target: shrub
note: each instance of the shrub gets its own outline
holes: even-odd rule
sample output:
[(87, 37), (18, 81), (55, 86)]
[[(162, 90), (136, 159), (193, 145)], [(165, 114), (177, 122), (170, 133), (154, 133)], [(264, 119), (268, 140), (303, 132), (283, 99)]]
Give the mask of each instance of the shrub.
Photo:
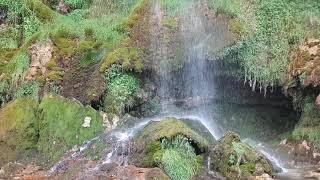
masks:
[(22, 83), (17, 90), (17, 92), (15, 94), (15, 98), (17, 98), (25, 96), (30, 96), (34, 98), (34, 99), (38, 99), (38, 95), (40, 88), (39, 83), (35, 81), (26, 81)]
[(31, 16), (27, 16), (23, 18), (23, 26), (22, 24), (24, 31), (24, 38), (27, 40), (32, 37), (33, 34), (38, 31), (42, 23), (39, 20), (36, 16), (32, 15)]
[(83, 8), (88, 7), (88, 6), (90, 3), (90, 1), (88, 0), (65, 0), (65, 3), (71, 7), (73, 9), (79, 9)]
[(110, 69), (106, 72), (106, 78), (108, 87), (107, 94), (105, 98), (105, 107), (107, 111), (116, 114), (121, 114), (124, 112), (125, 108), (129, 108), (133, 106), (134, 102), (134, 96), (135, 92), (139, 89), (139, 84), (138, 80), (135, 76), (125, 73), (120, 66), (114, 65), (112, 65)]

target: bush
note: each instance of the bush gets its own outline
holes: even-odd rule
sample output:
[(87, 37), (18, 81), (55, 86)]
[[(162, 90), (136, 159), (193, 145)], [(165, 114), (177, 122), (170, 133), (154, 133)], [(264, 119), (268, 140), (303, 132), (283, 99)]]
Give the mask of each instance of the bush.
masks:
[(130, 74), (125, 73), (120, 66), (116, 65), (112, 65), (111, 67), (106, 73), (107, 86), (108, 86), (107, 94), (105, 98), (105, 107), (107, 111), (108, 112), (116, 114), (121, 114), (124, 112), (125, 108), (129, 108), (133, 106), (134, 102), (134, 95), (137, 91), (139, 88), (139, 83), (138, 79), (134, 76)]
[(17, 90), (17, 92), (15, 94), (15, 98), (17, 98), (25, 96), (30, 96), (37, 100), (38, 99), (38, 95), (40, 88), (39, 83), (35, 81), (26, 81), (24, 82), (23, 82)]
[(89, 6), (90, 2), (89, 0), (65, 0), (65, 3), (71, 7), (73, 9), (79, 9), (84, 8)]
[(31, 16), (27, 16), (23, 18), (23, 26), (22, 24), (24, 31), (24, 37), (26, 40), (30, 39), (35, 32), (37, 32), (42, 24), (38, 18), (36, 16), (32, 15)]

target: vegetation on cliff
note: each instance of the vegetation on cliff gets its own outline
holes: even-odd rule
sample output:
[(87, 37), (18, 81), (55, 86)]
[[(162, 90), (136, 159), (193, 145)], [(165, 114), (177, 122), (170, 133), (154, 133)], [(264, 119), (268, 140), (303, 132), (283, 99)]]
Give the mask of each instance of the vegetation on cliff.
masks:
[(291, 50), (295, 47), (303, 42), (305, 38), (312, 36), (318, 36), (320, 32), (318, 26), (320, 8), (318, 2), (314, 1), (290, 1), (274, 0), (250, 2), (246, 0), (237, 1), (227, 0), (212, 0), (212, 8), (218, 13), (226, 13), (230, 18), (230, 22), (229, 29), (239, 35), (239, 41), (235, 46), (231, 47), (230, 51), (237, 51), (236, 58), (241, 64), (244, 70), (246, 79), (254, 89), (257, 87), (266, 88), (270, 86), (275, 86), (284, 84), (287, 67), (289, 63)]

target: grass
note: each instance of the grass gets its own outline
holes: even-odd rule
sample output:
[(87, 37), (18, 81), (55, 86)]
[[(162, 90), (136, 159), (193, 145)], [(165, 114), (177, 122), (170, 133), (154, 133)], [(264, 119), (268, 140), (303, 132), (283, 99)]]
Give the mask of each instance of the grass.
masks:
[(169, 175), (172, 180), (185, 180), (192, 179), (192, 178), (198, 171), (201, 167), (201, 162), (198, 162), (198, 158), (194, 151), (193, 147), (189, 144), (188, 139), (182, 136), (177, 136), (177, 137), (172, 140), (172, 141), (165, 139), (161, 142), (163, 153), (161, 161), (161, 165), (165, 172)]

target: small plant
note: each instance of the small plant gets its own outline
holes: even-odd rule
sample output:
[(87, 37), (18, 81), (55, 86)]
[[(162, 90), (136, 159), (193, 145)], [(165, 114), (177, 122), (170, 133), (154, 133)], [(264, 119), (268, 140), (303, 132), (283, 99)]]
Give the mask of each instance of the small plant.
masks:
[(90, 1), (88, 0), (65, 0), (65, 3), (71, 7), (73, 9), (79, 9), (87, 7), (90, 3)]
[(15, 95), (15, 98), (17, 98), (25, 96), (30, 96), (34, 98), (34, 99), (38, 99), (38, 95), (40, 88), (39, 83), (35, 81), (26, 81), (22, 83), (18, 89)]
[(137, 78), (133, 75), (128, 74), (124, 72), (123, 71), (118, 65), (112, 65), (110, 69), (106, 72), (106, 78), (108, 87), (107, 94), (105, 98), (105, 107), (107, 111), (113, 113), (117, 114), (121, 114), (124, 112), (125, 108), (129, 108), (133, 106), (134, 102), (134, 95), (137, 91), (139, 88), (139, 83)]
[(32, 37), (33, 34), (38, 31), (40, 27), (42, 24), (38, 18), (36, 16), (32, 15), (30, 16), (28, 16), (24, 17), (23, 21), (24, 37), (27, 40)]

